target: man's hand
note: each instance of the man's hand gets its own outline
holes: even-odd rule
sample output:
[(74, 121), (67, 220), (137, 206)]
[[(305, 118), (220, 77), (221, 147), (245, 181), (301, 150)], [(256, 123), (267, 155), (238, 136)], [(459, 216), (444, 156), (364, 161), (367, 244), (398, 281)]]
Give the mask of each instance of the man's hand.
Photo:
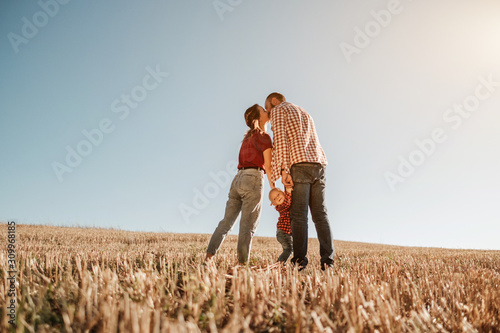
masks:
[(294, 186), (291, 175), (285, 172), (283, 172), (282, 175), (282, 184), (286, 187), (292, 187)]

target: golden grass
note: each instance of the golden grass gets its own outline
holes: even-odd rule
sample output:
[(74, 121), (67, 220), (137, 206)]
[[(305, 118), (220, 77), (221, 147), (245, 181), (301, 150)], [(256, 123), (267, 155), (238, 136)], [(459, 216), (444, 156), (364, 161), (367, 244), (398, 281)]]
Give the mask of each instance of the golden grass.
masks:
[[(309, 257), (310, 263), (305, 271), (299, 272), (291, 267), (269, 269), (280, 253), (280, 244), (273, 238), (254, 238), (250, 267), (236, 267), (236, 236), (228, 237), (213, 262), (202, 265), (210, 235), (151, 233), (130, 232), (104, 229), (17, 225), (16, 249), (18, 269), (16, 332), (251, 332), (500, 332), (500, 251), (453, 250), (399, 247), (336, 241), (336, 263), (334, 268), (324, 272), (319, 269), (318, 242), (310, 239)], [(15, 327), (9, 324), (5, 306), (8, 301), (6, 275), (7, 251), (0, 251), (0, 274), (4, 282), (1, 286), (0, 330), (15, 332)], [(0, 238), (1, 248), (7, 248), (7, 226), (3, 223)]]

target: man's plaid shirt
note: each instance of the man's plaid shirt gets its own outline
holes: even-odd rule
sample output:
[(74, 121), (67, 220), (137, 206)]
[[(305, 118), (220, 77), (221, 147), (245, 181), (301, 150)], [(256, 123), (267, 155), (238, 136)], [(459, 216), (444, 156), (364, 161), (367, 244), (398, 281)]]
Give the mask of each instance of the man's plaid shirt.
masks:
[(271, 123), (273, 134), (272, 167), (272, 171), (271, 175), (274, 182), (282, 176), (281, 169), (290, 174), (290, 169), (293, 164), (302, 162), (319, 163), (323, 165), (327, 165), (327, 161), (326, 156), (319, 142), (312, 117), (306, 111), (300, 107), (288, 102), (283, 102), (271, 110)]
[(283, 231), (288, 234), (291, 234), (291, 223), (289, 211), (291, 203), (291, 193), (287, 192), (285, 192), (285, 198), (283, 203), (279, 205), (278, 205), (274, 208), (280, 213), (277, 225), (277, 229), (279, 229)]

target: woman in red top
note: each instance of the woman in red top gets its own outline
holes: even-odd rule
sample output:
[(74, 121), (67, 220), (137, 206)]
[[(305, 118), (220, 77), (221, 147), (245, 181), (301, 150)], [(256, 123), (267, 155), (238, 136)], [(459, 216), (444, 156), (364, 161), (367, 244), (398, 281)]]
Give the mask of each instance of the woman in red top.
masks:
[[(237, 250), (239, 263), (246, 263), (249, 257), (252, 239), (259, 223), (264, 190), (264, 174), (266, 170), (270, 171), (271, 165), (271, 156), (272, 140), (266, 132), (266, 126), (269, 121), (268, 113), (260, 106), (256, 104), (246, 110), (244, 117), (247, 125), (250, 129), (246, 132), (240, 149), (238, 171), (231, 185), (226, 206), (224, 218), (219, 223), (210, 240), (207, 250), (206, 260), (214, 256), (228, 233), (232, 229), (237, 217), (241, 213)], [(269, 171), (267, 177), (272, 189), (274, 188)]]

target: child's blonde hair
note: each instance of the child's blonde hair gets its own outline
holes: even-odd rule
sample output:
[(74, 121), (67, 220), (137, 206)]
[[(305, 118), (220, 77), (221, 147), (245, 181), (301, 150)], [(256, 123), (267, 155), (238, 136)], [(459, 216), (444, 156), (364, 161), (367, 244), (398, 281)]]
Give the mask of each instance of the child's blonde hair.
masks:
[(272, 202), (271, 195), (271, 194), (277, 191), (282, 192), (283, 192), (280, 188), (276, 187), (272, 189), (271, 189), (269, 193), (269, 200), (271, 200)]

